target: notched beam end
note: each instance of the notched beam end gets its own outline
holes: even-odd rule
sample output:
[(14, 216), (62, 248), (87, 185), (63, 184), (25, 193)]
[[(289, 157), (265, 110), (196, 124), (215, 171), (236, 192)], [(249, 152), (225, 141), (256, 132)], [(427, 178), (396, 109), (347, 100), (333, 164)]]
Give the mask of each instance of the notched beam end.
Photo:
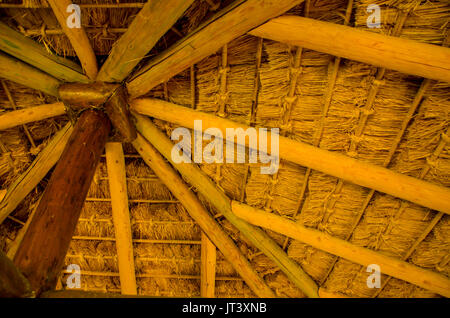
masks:
[(118, 139), (123, 142), (132, 142), (137, 138), (137, 134), (135, 126), (131, 121), (131, 119), (127, 97), (125, 89), (121, 86), (115, 90), (113, 94), (110, 98), (105, 105), (105, 110), (109, 117), (113, 125), (120, 136), (116, 135), (114, 139)]

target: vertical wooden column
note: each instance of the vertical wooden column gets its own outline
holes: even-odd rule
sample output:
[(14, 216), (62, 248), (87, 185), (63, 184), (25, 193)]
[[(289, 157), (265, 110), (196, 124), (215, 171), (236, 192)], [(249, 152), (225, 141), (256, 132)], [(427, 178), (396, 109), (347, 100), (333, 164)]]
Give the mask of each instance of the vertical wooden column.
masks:
[(116, 241), (121, 290), (121, 294), (132, 295), (137, 295), (135, 271), (132, 238), (128, 200), (125, 166), (125, 160), (121, 143), (110, 143), (106, 143), (106, 155), (108, 176), (110, 189), (113, 219)]
[(87, 110), (81, 115), (65, 148), (37, 208), (34, 216), (14, 258), (14, 262), (30, 282), (32, 288), (38, 296), (40, 292), (54, 288), (59, 274), (89, 188), (106, 142), (111, 129), (110, 121), (104, 113), (92, 110)]
[(215, 283), (216, 261), (216, 248), (214, 244), (210, 241), (206, 234), (202, 232), (201, 243), (202, 241), (201, 248), (201, 297), (208, 298), (215, 298)]

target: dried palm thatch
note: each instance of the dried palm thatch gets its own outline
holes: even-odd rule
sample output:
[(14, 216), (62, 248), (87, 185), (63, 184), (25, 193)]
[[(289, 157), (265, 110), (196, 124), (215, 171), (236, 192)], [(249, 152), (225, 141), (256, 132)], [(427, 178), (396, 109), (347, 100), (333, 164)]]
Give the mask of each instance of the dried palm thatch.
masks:
[[(280, 128), (282, 135), (328, 150), (337, 152), (445, 187), (450, 187), (450, 145), (448, 131), (450, 120), (450, 88), (448, 83), (431, 81), (310, 50), (290, 46), (277, 42), (244, 35), (232, 41), (220, 50), (153, 89), (146, 95), (205, 112), (221, 115), (238, 122), (256, 126)], [(386, 195), (283, 160), (276, 175), (261, 175), (256, 164), (202, 164), (201, 168), (229, 198), (293, 219), (308, 227), (406, 261), (450, 277), (450, 221), (447, 215)], [(176, 297), (200, 296), (201, 230), (185, 209), (140, 158), (130, 145), (125, 144), (127, 181), (138, 293), (144, 295)], [(311, 0), (292, 9), (289, 13), (441, 46), (448, 35), (450, 4), (444, 0), (354, 0)], [(106, 164), (103, 158), (98, 167), (64, 264), (78, 264), (82, 270), (82, 290), (120, 293), (120, 282)], [(383, 276), (381, 289), (369, 289), (366, 283), (368, 275), (365, 268), (274, 232), (266, 231), (322, 288), (351, 297), (438, 297), (434, 293), (400, 280)], [(145, 1), (95, 1), (81, 0), (83, 23), (99, 62), (110, 52), (113, 44), (127, 28)], [(73, 58), (75, 53), (44, 0), (28, 0), (17, 9), (17, 1), (2, 1), (2, 21), (37, 40), (54, 53)], [(69, 118), (65, 116), (27, 125), (37, 148), (32, 148), (24, 132), (18, 128), (1, 132), (0, 155), (0, 188), (6, 188), (30, 163), (50, 138)], [(199, 198), (278, 297), (304, 297), (304, 295), (269, 258), (262, 254), (199, 193)], [(217, 10), (206, 1), (197, 0), (148, 54), (147, 58), (157, 55), (183, 36), (189, 34)], [(217, 255), (215, 297), (255, 297), (253, 293), (219, 251)], [(7, 219), (0, 227), (0, 246), (5, 252), (9, 249), (28, 213), (39, 197), (45, 185), (45, 180), (12, 216), (20, 220)], [(22, 108), (54, 101), (53, 97), (44, 96), (22, 86), (8, 82), (17, 107)], [(381, 29), (369, 29), (366, 24), (368, 4), (378, 4), (382, 10)], [(169, 136), (176, 125), (155, 119), (154, 123)], [(0, 113), (12, 110), (7, 96), (0, 90)], [(67, 271), (61, 273), (62, 288), (66, 288)], [(423, 92), (423, 101), (415, 106), (415, 98)], [(220, 7), (226, 6), (230, 1), (220, 1)], [(112, 4), (107, 9), (99, 4)]]

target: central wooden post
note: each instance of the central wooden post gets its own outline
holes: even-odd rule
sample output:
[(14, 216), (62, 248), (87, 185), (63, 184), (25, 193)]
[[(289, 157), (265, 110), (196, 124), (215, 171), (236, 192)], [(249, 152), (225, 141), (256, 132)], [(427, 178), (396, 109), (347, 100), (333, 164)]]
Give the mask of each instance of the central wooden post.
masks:
[(103, 112), (92, 110), (86, 110), (80, 117), (61, 157), (52, 175), (49, 183), (42, 197), (38, 207), (14, 259), (15, 264), (29, 280), (32, 288), (38, 295), (43, 291), (55, 288), (58, 277), (82, 208), (93, 177), (111, 129), (111, 124), (107, 116)]

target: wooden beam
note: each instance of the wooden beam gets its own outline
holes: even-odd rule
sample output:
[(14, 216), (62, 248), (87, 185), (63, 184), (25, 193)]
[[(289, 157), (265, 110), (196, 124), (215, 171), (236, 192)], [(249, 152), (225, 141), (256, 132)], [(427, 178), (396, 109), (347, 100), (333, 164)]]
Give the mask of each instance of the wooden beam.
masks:
[(183, 177), (203, 195), (217, 210), (220, 213), (244, 235), (254, 246), (260, 250), (276, 264), (286, 274), (289, 279), (309, 297), (318, 297), (317, 292), (318, 287), (315, 283), (302, 269), (296, 262), (289, 258), (279, 245), (262, 230), (247, 223), (236, 217), (231, 211), (231, 202), (224, 192), (217, 187), (211, 180), (197, 165), (185, 163), (175, 164), (172, 159), (171, 155), (174, 145), (168, 137), (162, 132), (148, 119), (140, 115), (136, 115), (136, 126), (139, 132), (181, 173)]
[(107, 143), (105, 148), (106, 150), (106, 159), (109, 184), (111, 196), (111, 202), (116, 241), (116, 245), (120, 278), (120, 285), (122, 294), (129, 295), (137, 295), (137, 291), (133, 249), (129, 207), (128, 202), (128, 198), (125, 160), (121, 143)]
[(56, 103), (30, 107), (12, 111), (4, 113), (0, 115), (0, 131), (4, 130), (18, 126), (58, 116), (65, 114), (65, 106), (61, 101)]
[(188, 7), (193, 3), (193, 0), (155, 0), (147, 2), (134, 19), (126, 33), (122, 35), (114, 45), (108, 58), (100, 69), (97, 80), (107, 82), (121, 82), (131, 73), (134, 68), (140, 61), (154, 46), (158, 41), (175, 23), (183, 14)]
[(2, 201), (0, 201), (0, 225), (6, 218), (39, 183), (56, 163), (59, 159), (66, 145), (73, 130), (71, 123), (67, 123), (66, 126), (56, 133), (50, 141), (28, 168), (25, 172), (20, 175), (8, 189), (6, 195)]
[(331, 254), (339, 256), (357, 264), (364, 266), (375, 264), (379, 265), (382, 273), (411, 283), (449, 298), (450, 296), (450, 280), (446, 277), (435, 272), (418, 267), (397, 258), (390, 257), (366, 248), (358, 246), (320, 231), (307, 228), (298, 223), (281, 216), (251, 207), (236, 201), (232, 201), (232, 207), (233, 213), (244, 220), (250, 223), (285, 235), (321, 250)]
[(205, 233), (202, 232), (202, 236), (201, 241), (202, 241), (201, 248), (201, 284), (200, 291), (201, 297), (206, 298), (215, 298), (215, 288), (216, 266), (216, 248), (214, 244), (209, 240)]
[(99, 82), (86, 84), (80, 83), (67, 83), (63, 84), (58, 88), (60, 99), (65, 103), (76, 109), (80, 109), (94, 107), (102, 107), (120, 86), (119, 84), (111, 84)]
[(58, 97), (58, 87), (60, 83), (57, 79), (19, 60), (0, 52), (0, 77), (40, 91), (52, 96)]
[[(383, 167), (360, 161), (339, 153), (329, 151), (298, 141), (280, 135), (279, 140), (279, 157), (306, 167), (340, 178), (349, 182), (382, 192), (435, 210), (450, 214), (450, 189), (398, 173)], [(251, 127), (226, 119), (220, 118), (214, 115), (197, 111), (160, 100), (154, 99), (139, 99), (130, 102), (131, 110), (146, 115), (193, 129), (195, 120), (202, 120), (202, 131), (214, 127), (220, 129), (226, 136), (226, 128), (241, 128), (245, 130)], [(270, 145), (270, 133), (267, 141)]]
[(17, 268), (11, 260), (0, 250), (0, 298), (25, 298), (32, 297), (33, 295), (30, 284), (28, 281)]
[(79, 28), (70, 28), (67, 23), (67, 19), (71, 13), (67, 12), (67, 7), (73, 3), (69, 0), (47, 0), (52, 9), (61, 27), (71, 43), (78, 57), (85, 72), (89, 79), (95, 80), (98, 72), (97, 62), (96, 57), (88, 37), (83, 27)]
[(134, 125), (131, 121), (130, 116), (129, 107), (126, 94), (124, 87), (120, 86), (114, 92), (105, 105), (105, 111), (109, 117), (116, 131), (120, 135), (115, 136), (119, 141), (124, 142), (132, 142), (137, 136), (136, 129)]
[(450, 49), (443, 47), (414, 41), (402, 38), (361, 30), (355, 28), (303, 17), (289, 16), (284, 16), (273, 19), (248, 33), (254, 36), (261, 37), (329, 54), (336, 56), (398, 71), (404, 73), (442, 81), (450, 82)]
[(262, 0), (237, 0), (216, 14), (210, 19), (204, 23), (186, 37), (164, 52), (152, 60), (130, 80), (127, 86), (129, 92), (132, 97), (138, 97), (143, 95), (154, 87), (168, 80), (172, 77), (208, 56), (215, 53), (226, 44), (257, 26), (265, 22), (269, 19), (284, 13), (296, 5), (304, 1), (302, 0), (286, 0), (282, 1)]
[(0, 22), (0, 49), (12, 56), (23, 61), (62, 81), (71, 82), (81, 82), (86, 83), (90, 81), (82, 72), (82, 68), (77, 64), (69, 60), (50, 53), (41, 45), (29, 38), (10, 28), (4, 23)]
[(24, 236), (22, 242), (17, 251), (14, 260), (16, 265), (29, 280), (33, 290), (39, 295), (42, 291), (54, 289), (63, 264), (65, 255), (67, 251), (88, 191), (107, 139), (111, 126), (107, 116), (101, 112), (87, 109), (80, 117), (54, 171), (46, 188), (27, 231)]
[(249, 262), (232, 240), (205, 208), (196, 196), (184, 182), (181, 178), (150, 143), (144, 138), (139, 133), (137, 139), (132, 143), (144, 160), (160, 179), (168, 188), (174, 196), (178, 198), (192, 218), (195, 220), (202, 230), (217, 247), (255, 294), (259, 297), (275, 297), (275, 295), (262, 279), (251, 266)]

